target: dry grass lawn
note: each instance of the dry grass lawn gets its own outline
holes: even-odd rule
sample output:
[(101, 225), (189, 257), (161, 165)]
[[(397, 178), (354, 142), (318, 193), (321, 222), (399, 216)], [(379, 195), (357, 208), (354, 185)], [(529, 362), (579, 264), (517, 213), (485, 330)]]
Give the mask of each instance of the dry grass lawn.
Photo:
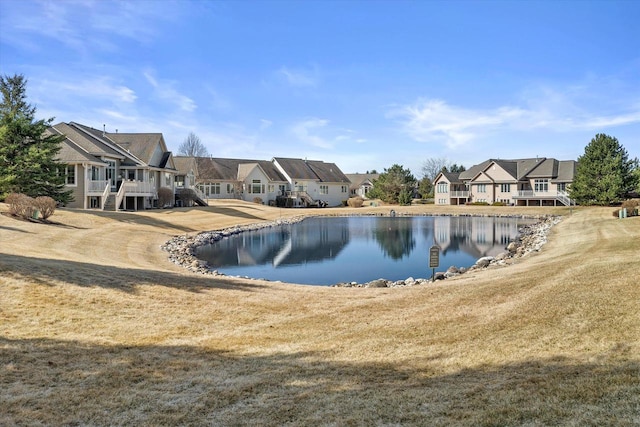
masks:
[[(476, 272), (432, 285), (389, 289), (328, 288), (194, 275), (169, 262), (159, 246), (172, 236), (315, 212), (311, 210), (284, 210), (229, 200), (206, 208), (117, 213), (59, 210), (51, 218), (53, 225), (31, 223), (0, 215), (0, 425), (432, 425), (506, 426), (511, 425), (640, 426), (640, 218), (614, 219), (609, 208), (510, 208), (418, 206), (394, 210), (415, 212), (558, 213), (566, 218), (552, 229), (548, 244), (539, 252), (508, 267)], [(379, 207), (366, 209), (388, 213), (390, 207)], [(347, 208), (319, 212), (350, 212)]]

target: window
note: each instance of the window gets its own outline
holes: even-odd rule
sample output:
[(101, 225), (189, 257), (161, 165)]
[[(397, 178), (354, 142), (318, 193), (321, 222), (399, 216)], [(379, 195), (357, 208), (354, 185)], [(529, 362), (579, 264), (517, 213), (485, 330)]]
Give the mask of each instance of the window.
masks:
[(477, 191), (480, 193), (486, 193), (486, 184), (478, 184), (477, 187)]
[(536, 179), (534, 182), (534, 188), (536, 192), (548, 192), (548, 179)]
[(211, 189), (210, 194), (220, 194), (221, 187), (220, 183), (212, 183), (211, 185)]
[(165, 186), (170, 187), (171, 185), (171, 175), (169, 174), (165, 174)]
[(234, 192), (234, 188), (233, 184), (227, 182), (226, 187), (227, 194), (233, 194)]
[(501, 184), (501, 192), (504, 193), (509, 193), (511, 192), (510, 188), (510, 184)]
[(567, 191), (567, 184), (565, 183), (558, 183), (557, 186), (558, 191), (565, 192)]
[(261, 185), (261, 181), (259, 180), (252, 180), (251, 193), (256, 194), (262, 193), (261, 192), (262, 187)]
[(116, 184), (116, 163), (115, 161), (107, 160), (106, 177), (107, 180), (110, 181), (111, 187), (115, 188)]
[(176, 186), (179, 187), (184, 187), (185, 177), (184, 175), (176, 175), (175, 180)]
[(66, 166), (65, 175), (65, 183), (68, 185), (76, 186), (76, 165), (68, 165)]
[(440, 193), (448, 193), (448, 185), (446, 182), (442, 182), (437, 184), (437, 192)]
[(101, 173), (100, 175), (100, 170), (98, 167), (94, 166), (93, 166), (91, 168), (91, 180), (95, 181), (100, 179)]
[[(341, 192), (344, 193), (346, 193), (348, 190), (348, 186), (344, 185), (341, 188)], [(366, 188), (365, 190), (365, 195), (366, 193)]]
[(269, 193), (273, 193), (275, 190), (275, 185), (273, 184), (269, 184), (268, 187), (268, 191)]
[(320, 194), (324, 195), (328, 195), (328, 185), (320, 185)]

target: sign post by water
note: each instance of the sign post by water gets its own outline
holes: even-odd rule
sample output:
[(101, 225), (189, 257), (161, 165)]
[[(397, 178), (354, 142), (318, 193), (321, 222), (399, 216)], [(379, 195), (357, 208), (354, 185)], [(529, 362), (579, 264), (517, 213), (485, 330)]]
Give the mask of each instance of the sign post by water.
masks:
[(435, 280), (435, 270), (439, 265), (439, 247), (436, 245), (432, 245), (429, 251), (429, 265), (431, 269), (432, 267), (432, 282), (436, 281)]

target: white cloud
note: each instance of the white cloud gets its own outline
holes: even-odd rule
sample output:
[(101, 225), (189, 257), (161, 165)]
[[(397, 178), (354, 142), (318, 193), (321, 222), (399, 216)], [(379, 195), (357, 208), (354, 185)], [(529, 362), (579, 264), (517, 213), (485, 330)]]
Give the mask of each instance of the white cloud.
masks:
[[(602, 114), (603, 101), (583, 102), (589, 88), (575, 86), (564, 92), (545, 87), (539, 87), (535, 90), (527, 91), (521, 101), (523, 106), (503, 106), (491, 109), (472, 109), (451, 105), (440, 99), (420, 99), (413, 104), (394, 108), (388, 113), (388, 117), (398, 119), (401, 125), (401, 129), (413, 139), (420, 142), (444, 142), (449, 149), (463, 146), (474, 140), (484, 137), (497, 130), (502, 132), (515, 131), (527, 132), (534, 130), (546, 130), (559, 132), (580, 131), (600, 131), (605, 128), (640, 123), (640, 109), (632, 102), (627, 106), (607, 107), (611, 114)], [(591, 111), (582, 105), (593, 106)]]
[(103, 1), (85, 0), (66, 0), (60, 1), (8, 2), (3, 9), (2, 26), (6, 28), (3, 32), (3, 38), (15, 45), (32, 50), (39, 50), (41, 43), (37, 43), (40, 38), (52, 39), (80, 53), (86, 54), (93, 50), (112, 51), (119, 50), (119, 41), (113, 37), (127, 38), (139, 43), (148, 43), (160, 32), (159, 25), (176, 19), (180, 11), (178, 3), (168, 1), (156, 2)]
[(142, 73), (151, 86), (154, 88), (155, 94), (158, 98), (169, 102), (184, 111), (191, 112), (197, 108), (195, 101), (179, 92), (174, 88), (175, 82), (167, 80), (159, 81), (157, 80), (151, 71), (146, 71)]
[(441, 100), (420, 100), (413, 105), (405, 106), (390, 112), (390, 117), (400, 117), (403, 128), (413, 139), (422, 142), (428, 142), (434, 140), (444, 140), (448, 146), (452, 148), (462, 145), (475, 138), (478, 133), (488, 129), (497, 127), (522, 116), (526, 112), (516, 108), (503, 108), (485, 111), (466, 109), (449, 105)]
[(272, 121), (265, 119), (260, 119), (260, 124), (259, 129), (261, 130), (265, 130), (271, 127), (273, 123)]
[(293, 70), (283, 66), (278, 72), (291, 86), (298, 87), (312, 87), (317, 86), (319, 78), (317, 69), (309, 70), (303, 70), (299, 69)]
[(296, 137), (301, 141), (313, 146), (321, 148), (333, 148), (333, 143), (325, 139), (317, 134), (317, 130), (325, 127), (330, 121), (323, 119), (313, 118), (295, 124), (291, 127), (291, 131), (295, 137)]

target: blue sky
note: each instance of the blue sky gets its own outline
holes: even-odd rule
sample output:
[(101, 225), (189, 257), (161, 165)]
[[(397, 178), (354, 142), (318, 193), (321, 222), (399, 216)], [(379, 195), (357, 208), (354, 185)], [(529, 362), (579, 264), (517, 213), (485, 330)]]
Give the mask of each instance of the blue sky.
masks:
[(468, 167), (489, 158), (551, 157), (576, 160), (596, 133), (614, 135), (634, 158), (640, 155), (640, 1), (357, 1), (335, 0), (286, 1), (248, 0), (222, 1), (40, 1), (0, 0), (0, 74), (24, 74), (28, 81), (27, 94), (41, 118), (56, 117), (55, 122), (71, 121), (119, 132), (162, 132), (170, 150), (175, 152), (190, 131), (196, 133), (214, 157), (269, 159), (276, 156), (306, 158), (334, 162), (346, 173), (381, 170), (397, 163), (408, 168), (420, 179), (422, 163), (429, 158), (445, 158)]

